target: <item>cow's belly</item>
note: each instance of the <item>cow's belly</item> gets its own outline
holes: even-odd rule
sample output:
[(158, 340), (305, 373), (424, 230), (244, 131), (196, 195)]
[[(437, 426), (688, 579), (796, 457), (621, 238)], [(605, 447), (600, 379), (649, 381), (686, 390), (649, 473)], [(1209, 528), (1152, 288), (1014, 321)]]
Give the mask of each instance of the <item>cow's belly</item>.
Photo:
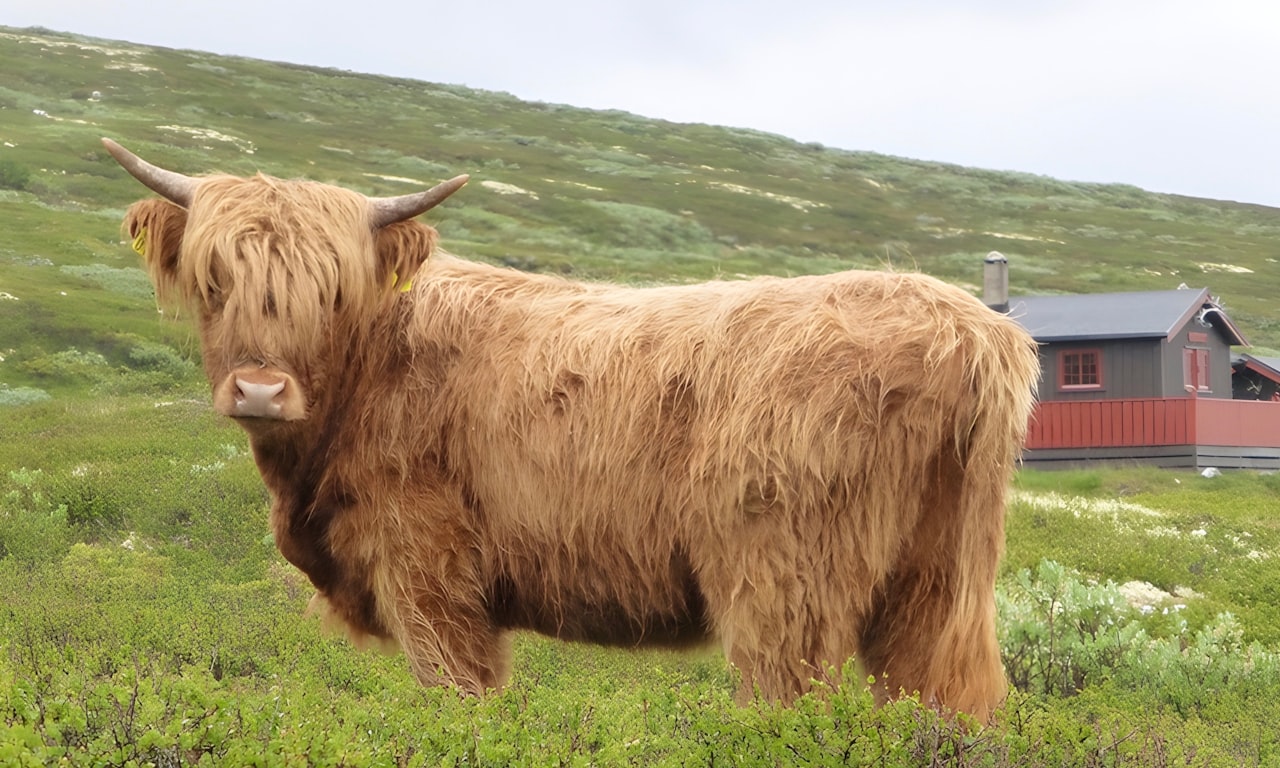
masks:
[(635, 646), (643, 645), (684, 646), (705, 642), (709, 636), (705, 602), (687, 558), (677, 553), (670, 556), (666, 564), (645, 566), (619, 558), (606, 562), (593, 558), (555, 562), (544, 555), (510, 556), (489, 586), (488, 603), (496, 624), (507, 629), (526, 629), (567, 640), (612, 645)]

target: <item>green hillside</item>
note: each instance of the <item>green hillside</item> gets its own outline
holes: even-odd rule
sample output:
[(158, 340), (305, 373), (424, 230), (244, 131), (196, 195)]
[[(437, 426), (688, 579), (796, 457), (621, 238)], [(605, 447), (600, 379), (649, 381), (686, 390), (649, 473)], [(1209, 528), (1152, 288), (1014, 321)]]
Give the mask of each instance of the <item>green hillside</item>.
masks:
[[(976, 289), (982, 255), (998, 249), (1010, 257), (1013, 293), (1113, 291), (1208, 285), (1257, 346), (1280, 348), (1279, 209), (1153, 194), (1128, 186), (1082, 184), (825, 148), (759, 132), (643, 119), (634, 115), (520, 101), (507, 95), (451, 86), (0, 27), (0, 217), (6, 235), (0, 243), (0, 290), (19, 299), (0, 301), (0, 351), (15, 349), (17, 358), (58, 348), (71, 338), (111, 356), (116, 332), (166, 337), (130, 250), (120, 247), (117, 229), (121, 210), (142, 192), (101, 149), (97, 138), (110, 135), (151, 160), (190, 173), (213, 171), (303, 176), (375, 194), (399, 194), (465, 171), (474, 177), (467, 189), (432, 216), (450, 250), (469, 257), (593, 278), (656, 281), (824, 272), (856, 267), (917, 269)], [(22, 379), (4, 371), (0, 382)]]

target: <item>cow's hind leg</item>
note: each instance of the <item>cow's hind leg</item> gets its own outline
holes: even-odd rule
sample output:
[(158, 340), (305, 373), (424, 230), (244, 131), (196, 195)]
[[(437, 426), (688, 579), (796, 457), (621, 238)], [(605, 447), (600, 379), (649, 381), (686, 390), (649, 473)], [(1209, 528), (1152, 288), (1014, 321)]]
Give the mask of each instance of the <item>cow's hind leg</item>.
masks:
[(948, 711), (961, 711), (985, 722), (1008, 692), (995, 631), (994, 581), (1003, 542), (1003, 472), (990, 472), (1000, 477), (966, 477), (954, 455), (947, 452), (935, 464), (934, 477), (928, 479), (921, 517), (899, 560), (881, 587), (861, 631), (861, 660), (865, 671), (877, 678), (876, 693), (881, 700), (901, 694), (919, 693), (923, 703)]

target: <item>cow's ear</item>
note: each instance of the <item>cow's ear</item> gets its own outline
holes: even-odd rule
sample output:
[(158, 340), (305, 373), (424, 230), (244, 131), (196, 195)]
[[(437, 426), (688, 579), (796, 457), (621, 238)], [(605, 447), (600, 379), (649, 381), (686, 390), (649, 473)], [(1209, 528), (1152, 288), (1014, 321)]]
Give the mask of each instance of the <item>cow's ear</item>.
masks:
[(156, 198), (137, 202), (127, 209), (121, 231), (131, 240), (133, 249), (143, 258), (159, 296), (164, 299), (171, 294), (177, 283), (179, 254), (188, 213), (182, 208), (165, 200)]
[(396, 223), (380, 228), (375, 234), (375, 248), (378, 261), (378, 278), (381, 285), (390, 287), (396, 290), (407, 291), (414, 275), (435, 249), (438, 237), (435, 229), (419, 222), (410, 220)]

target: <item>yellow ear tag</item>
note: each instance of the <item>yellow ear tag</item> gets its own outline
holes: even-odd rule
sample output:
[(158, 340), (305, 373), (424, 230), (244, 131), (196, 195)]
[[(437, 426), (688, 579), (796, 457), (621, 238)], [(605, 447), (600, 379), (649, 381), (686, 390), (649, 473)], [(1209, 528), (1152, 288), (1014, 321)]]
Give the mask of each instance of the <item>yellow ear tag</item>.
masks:
[[(403, 293), (410, 291), (412, 284), (412, 280), (410, 279), (399, 285), (399, 291)], [(395, 287), (399, 281), (398, 273), (393, 272), (391, 278), (391, 286)]]
[(141, 227), (132, 242), (132, 249), (145, 259), (146, 240), (147, 232), (147, 227)]

